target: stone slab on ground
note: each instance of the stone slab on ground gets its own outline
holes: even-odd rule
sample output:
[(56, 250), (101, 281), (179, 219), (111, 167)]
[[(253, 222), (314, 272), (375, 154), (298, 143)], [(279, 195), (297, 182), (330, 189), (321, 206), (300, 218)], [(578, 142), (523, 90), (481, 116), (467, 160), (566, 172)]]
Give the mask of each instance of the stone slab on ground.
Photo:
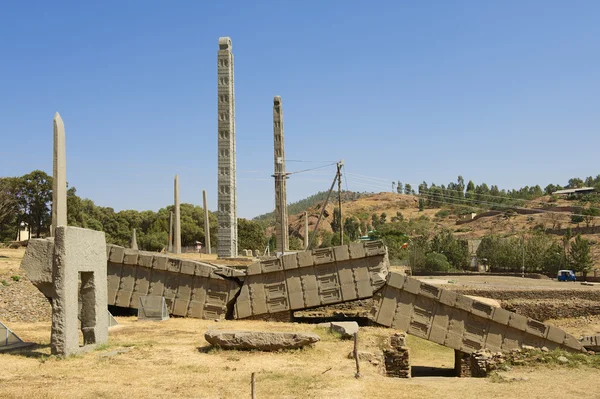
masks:
[(330, 329), (330, 331), (335, 332), (340, 334), (342, 339), (352, 339), (355, 333), (358, 333), (359, 329), (358, 323), (354, 321), (348, 321), (346, 322), (329, 322), (321, 323), (317, 324), (317, 327), (326, 328)]
[(342, 339), (352, 339), (355, 333), (358, 333), (359, 329), (358, 323), (354, 321), (350, 321), (346, 322), (331, 322), (331, 331), (333, 331), (341, 334)]
[(204, 337), (211, 345), (227, 349), (249, 350), (274, 351), (282, 349), (295, 349), (314, 344), (321, 340), (318, 335), (311, 333), (281, 332), (243, 331), (239, 330), (210, 330), (205, 333)]

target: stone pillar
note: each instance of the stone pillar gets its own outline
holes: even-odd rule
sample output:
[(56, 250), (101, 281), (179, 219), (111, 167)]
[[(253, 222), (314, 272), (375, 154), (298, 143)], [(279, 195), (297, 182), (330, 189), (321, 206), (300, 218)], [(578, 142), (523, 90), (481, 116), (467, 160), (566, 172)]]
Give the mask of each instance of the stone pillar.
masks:
[(458, 350), (454, 350), (455, 354), (454, 371), (456, 377), (471, 377), (471, 359), (470, 354)]
[(67, 189), (66, 174), (66, 148), (64, 122), (58, 112), (54, 115), (54, 140), (53, 163), (52, 205), (52, 216), (51, 235), (54, 236), (57, 226), (67, 226), (67, 197), (66, 193)]
[(284, 143), (283, 112), (281, 97), (275, 95), (273, 103), (273, 118), (274, 140), (274, 166), (275, 188), (275, 201), (276, 225), (277, 251), (282, 252), (289, 250), (289, 235), (286, 190), (286, 181)]
[(237, 245), (237, 217), (236, 160), (235, 115), (234, 80), (234, 58), (232, 52), (232, 43), (230, 37), (220, 37), (219, 41), (218, 60), (218, 247), (217, 252), (219, 257), (236, 257), (238, 252)]
[(388, 377), (407, 378), (411, 378), (411, 366), (409, 349), (405, 345), (406, 334), (402, 332), (400, 333), (396, 333), (390, 337), (390, 344), (388, 348), (383, 349), (385, 373)]
[(175, 175), (174, 182), (174, 208), (175, 206), (174, 215), (174, 254), (181, 254), (181, 239), (180, 216), (180, 207), (179, 190), (179, 186), (178, 175)]
[(168, 241), (167, 252), (172, 253), (173, 251), (173, 212), (170, 212), (169, 217), (169, 230)]
[(305, 251), (308, 247), (309, 241), (309, 226), (308, 213), (306, 212), (304, 212), (304, 218), (305, 220), (304, 224), (305, 228), (304, 239), (304, 247)]
[[(67, 356), (92, 347), (87, 345), (99, 345), (108, 342), (107, 291), (107, 261), (105, 233), (76, 227), (56, 226), (54, 244), (54, 254), (52, 258), (52, 278), (55, 295), (52, 300), (52, 310), (51, 354)], [(80, 348), (78, 333), (80, 320), (84, 344), (84, 348)]]
[(136, 230), (135, 227), (132, 231), (131, 243), (130, 244), (131, 249), (138, 250), (137, 240), (136, 235)]
[(206, 252), (207, 254), (211, 254), (210, 229), (210, 225), (209, 216), (207, 205), (207, 197), (206, 192), (207, 191), (203, 190), (203, 196), (204, 218), (205, 241)]

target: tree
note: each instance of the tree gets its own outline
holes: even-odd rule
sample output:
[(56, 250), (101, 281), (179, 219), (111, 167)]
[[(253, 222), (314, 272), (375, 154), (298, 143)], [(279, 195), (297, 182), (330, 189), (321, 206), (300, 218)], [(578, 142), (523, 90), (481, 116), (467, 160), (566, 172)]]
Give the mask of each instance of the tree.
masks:
[(464, 179), (460, 174), (457, 179), (457, 182), (456, 189), (459, 193), (458, 197), (461, 198), (465, 197), (464, 196), (465, 185), (464, 180)]
[(331, 223), (331, 227), (333, 232), (336, 233), (340, 231), (341, 225), (341, 214), (340, 209), (336, 207), (333, 211), (333, 219)]
[(238, 218), (238, 249), (240, 252), (244, 249), (257, 249), (262, 250), (267, 245), (267, 238), (264, 233), (264, 230), (260, 224), (256, 222), (241, 218)]
[(397, 193), (402, 194), (403, 190), (403, 186), (401, 182), (399, 181), (397, 181), (397, 188), (396, 186)]
[(568, 187), (572, 189), (575, 188), (580, 188), (584, 186), (584, 182), (582, 179), (578, 178), (570, 178), (568, 182)]
[(435, 272), (446, 272), (450, 270), (451, 266), (447, 259), (445, 255), (440, 253), (435, 252), (431, 252), (425, 255), (423, 269), (424, 271)]
[(412, 192), (412, 188), (410, 184), (408, 183), (406, 183), (404, 187), (404, 192), (406, 195), (410, 195)]
[(557, 191), (557, 187), (553, 184), (549, 184), (544, 188), (544, 192), (546, 195), (550, 195), (556, 191)]
[(590, 227), (590, 225), (595, 225), (596, 217), (600, 216), (600, 212), (598, 208), (594, 208), (590, 207), (582, 210), (582, 215), (587, 227)]
[(380, 221), (380, 220), (377, 214), (373, 213), (371, 217), (371, 222), (374, 229), (376, 229), (379, 227)]
[(575, 214), (571, 215), (571, 222), (576, 224), (578, 225), (586, 219), (583, 218), (585, 217), (580, 214)]
[(444, 255), (449, 263), (456, 269), (464, 269), (469, 267), (469, 260), (468, 243), (464, 240), (457, 240), (449, 230), (442, 230), (432, 238), (430, 245), (432, 251)]
[(395, 217), (394, 215), (391, 219), (392, 224), (394, 222), (400, 222), (404, 220), (403, 214), (399, 211), (397, 211)]
[(591, 250), (590, 252), (591, 242), (583, 238), (578, 234), (575, 239), (571, 244), (569, 252), (570, 262), (573, 269), (577, 272), (582, 272), (584, 279), (590, 270), (591, 271), (593, 265), (593, 261), (591, 257)]
[(344, 233), (348, 235), (350, 241), (354, 241), (358, 239), (360, 235), (359, 232), (359, 221), (353, 217), (350, 217), (345, 219), (344, 226)]
[(38, 239), (42, 232), (48, 229), (51, 221), (52, 180), (52, 178), (44, 172), (40, 170), (35, 170), (30, 173), (23, 176), (17, 180), (17, 203), (21, 214), (19, 218), (27, 223), (30, 227), (30, 231), (35, 231), (35, 235)]
[(474, 191), (475, 191), (475, 187), (474, 183), (470, 180), (469, 181), (467, 184), (465, 196), (467, 198), (471, 198)]
[(11, 241), (15, 239), (18, 227), (18, 222), (17, 217), (18, 207), (17, 200), (12, 189), (14, 181), (10, 178), (0, 178), (0, 242)]
[(387, 215), (384, 211), (382, 214), (381, 212), (380, 218), (379, 220), (380, 224), (384, 224), (386, 223)]

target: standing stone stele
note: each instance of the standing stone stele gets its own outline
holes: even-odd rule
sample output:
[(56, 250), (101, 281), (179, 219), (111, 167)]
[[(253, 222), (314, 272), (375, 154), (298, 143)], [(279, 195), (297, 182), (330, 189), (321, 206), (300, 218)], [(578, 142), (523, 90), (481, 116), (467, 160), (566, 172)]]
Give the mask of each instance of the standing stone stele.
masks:
[(138, 250), (138, 247), (136, 234), (136, 230), (135, 227), (132, 231), (132, 235), (130, 245), (131, 249)]
[(178, 175), (175, 175), (174, 182), (174, 208), (175, 206), (174, 213), (174, 251), (172, 251), (176, 254), (181, 254), (181, 237), (180, 214), (179, 184)]
[(220, 37), (219, 41), (218, 60), (218, 211), (218, 245), (217, 252), (219, 257), (236, 257), (238, 253), (237, 232), (237, 200), (236, 177), (236, 146), (235, 123), (234, 74), (234, 58), (232, 52), (232, 43), (230, 37)]
[(305, 210), (304, 215), (304, 248), (305, 250), (308, 249), (309, 239), (309, 225), (308, 214)]
[(209, 216), (207, 204), (207, 199), (206, 190), (203, 190), (203, 196), (204, 218), (205, 241), (206, 252), (207, 254), (211, 254), (211, 250), (210, 229)]
[(66, 161), (66, 145), (64, 124), (62, 119), (57, 111), (53, 120), (54, 130), (53, 174), (52, 193), (52, 216), (51, 235), (55, 235), (56, 226), (67, 226), (67, 202)]
[(289, 250), (289, 237), (288, 222), (286, 184), (287, 177), (285, 169), (284, 134), (282, 101), (280, 96), (275, 96), (273, 102), (273, 120), (274, 142), (274, 166), (275, 188), (276, 238), (278, 252), (284, 253)]
[(170, 212), (169, 215), (169, 230), (168, 241), (167, 252), (172, 253), (173, 251), (173, 212)]
[[(57, 226), (55, 231), (54, 248), (54, 254), (52, 262), (52, 278), (55, 295), (52, 299), (52, 310), (51, 354), (68, 356), (104, 343), (108, 342), (107, 293), (107, 261), (105, 233), (81, 228), (64, 226)], [(80, 321), (84, 348), (79, 347), (79, 333)]]

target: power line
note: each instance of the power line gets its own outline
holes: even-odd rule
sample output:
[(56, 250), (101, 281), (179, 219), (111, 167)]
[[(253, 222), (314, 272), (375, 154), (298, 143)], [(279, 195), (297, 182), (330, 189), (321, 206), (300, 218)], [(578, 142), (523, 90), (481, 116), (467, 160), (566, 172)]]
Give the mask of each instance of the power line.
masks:
[(333, 162), (333, 163), (313, 168), (306, 169), (298, 171), (292, 172), (287, 172), (288, 175), (295, 174), (303, 173), (305, 172), (312, 171), (318, 169), (324, 168), (329, 166), (336, 165), (336, 162)]
[[(506, 201), (518, 201), (526, 203), (530, 203), (533, 202), (539, 204), (543, 204), (545, 203), (538, 200), (511, 197), (507, 194), (506, 196), (492, 195), (494, 194), (475, 193), (472, 194), (492, 198), (497, 198), (502, 199)], [(349, 173), (349, 175), (353, 176), (359, 176), (360, 179), (369, 181), (375, 183), (394, 181), (393, 179), (387, 179), (370, 176)], [(427, 188), (429, 190), (436, 188), (447, 191), (461, 193), (465, 194), (465, 191), (458, 190), (447, 188), (443, 188), (440, 186), (435, 185)], [(422, 184), (415, 185), (408, 183), (413, 187), (417, 188)]]
[[(535, 213), (549, 213), (553, 214), (566, 215), (566, 212), (559, 212), (536, 208), (536, 209), (520, 207), (507, 204), (488, 202), (474, 199), (466, 198), (461, 199), (457, 198), (444, 196), (443, 194), (426, 194), (422, 193), (417, 196), (422, 196), (434, 201), (441, 202), (439, 198), (452, 200), (447, 203), (452, 206), (452, 201), (460, 201), (469, 203), (473, 203), (487, 205), (491, 207), (497, 207), (530, 211), (535, 211)], [(600, 216), (585, 215), (581, 214), (573, 213), (569, 213), (568, 215), (585, 217), (600, 218)]]

